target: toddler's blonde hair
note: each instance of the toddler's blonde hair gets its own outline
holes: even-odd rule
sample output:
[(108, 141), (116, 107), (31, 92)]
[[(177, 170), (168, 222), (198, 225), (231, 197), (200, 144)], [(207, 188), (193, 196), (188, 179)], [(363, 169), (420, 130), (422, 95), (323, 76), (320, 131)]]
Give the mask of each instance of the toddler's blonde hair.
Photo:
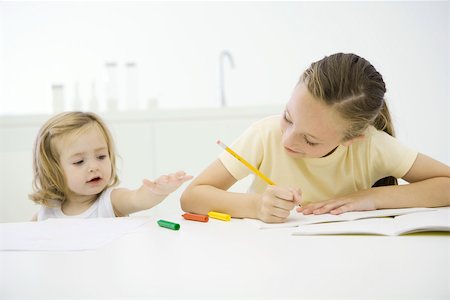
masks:
[(65, 202), (68, 192), (65, 176), (60, 164), (60, 157), (55, 144), (55, 139), (71, 134), (83, 133), (84, 131), (92, 126), (97, 126), (105, 138), (111, 163), (111, 178), (107, 187), (115, 186), (119, 181), (116, 169), (116, 157), (114, 143), (110, 132), (105, 124), (99, 116), (91, 112), (83, 112), (75, 111), (73, 112), (63, 112), (49, 119), (41, 128), (36, 139), (33, 152), (33, 193), (29, 195), (30, 199), (39, 204), (49, 206), (52, 201), (56, 201)]

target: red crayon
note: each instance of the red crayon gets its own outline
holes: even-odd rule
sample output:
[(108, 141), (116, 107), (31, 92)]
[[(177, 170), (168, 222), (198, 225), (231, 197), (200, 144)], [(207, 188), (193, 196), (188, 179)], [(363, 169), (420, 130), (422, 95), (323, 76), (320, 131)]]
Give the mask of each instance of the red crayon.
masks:
[(208, 222), (209, 218), (208, 216), (195, 214), (187, 213), (186, 213), (182, 215), (184, 219), (189, 220), (203, 222)]

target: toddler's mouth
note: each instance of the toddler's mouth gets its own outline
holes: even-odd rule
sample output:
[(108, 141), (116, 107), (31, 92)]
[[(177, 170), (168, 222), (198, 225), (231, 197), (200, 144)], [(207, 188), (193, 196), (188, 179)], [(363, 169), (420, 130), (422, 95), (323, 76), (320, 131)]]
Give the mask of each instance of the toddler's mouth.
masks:
[(89, 183), (93, 183), (97, 182), (101, 180), (101, 177), (95, 177), (91, 179), (87, 182)]

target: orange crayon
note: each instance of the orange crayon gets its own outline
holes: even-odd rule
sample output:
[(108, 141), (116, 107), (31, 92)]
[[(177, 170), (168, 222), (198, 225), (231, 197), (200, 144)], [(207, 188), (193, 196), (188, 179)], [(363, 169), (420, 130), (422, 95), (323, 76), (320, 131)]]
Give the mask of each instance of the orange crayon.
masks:
[(187, 213), (186, 213), (182, 215), (184, 219), (189, 220), (203, 222), (208, 222), (209, 218), (208, 216), (195, 214)]

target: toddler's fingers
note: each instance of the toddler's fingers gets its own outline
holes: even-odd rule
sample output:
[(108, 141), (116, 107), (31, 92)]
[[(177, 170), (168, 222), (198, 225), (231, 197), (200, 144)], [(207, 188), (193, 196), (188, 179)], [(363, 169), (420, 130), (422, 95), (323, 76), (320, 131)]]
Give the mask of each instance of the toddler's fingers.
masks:
[(187, 174), (183, 171), (178, 171), (177, 173), (173, 174), (173, 177), (171, 175), (171, 179), (173, 178), (173, 180), (184, 182), (193, 178), (193, 176)]
[(179, 180), (179, 178), (177, 174), (175, 173), (171, 173), (167, 175), (165, 175), (165, 177), (167, 182), (174, 182)]
[(183, 171), (177, 171), (179, 172), (168, 174), (170, 181), (179, 181), (184, 182), (193, 178), (193, 176), (187, 174)]
[(168, 182), (170, 177), (166, 175), (163, 175), (159, 177), (156, 181), (156, 183), (163, 184), (167, 183)]
[(186, 175), (182, 178), (183, 182), (193, 179), (193, 176), (191, 175)]
[(143, 181), (142, 181), (144, 185), (145, 185), (152, 188), (153, 187), (157, 184), (153, 181), (147, 179), (143, 179)]
[(186, 174), (185, 172), (180, 170), (181, 171), (178, 171), (174, 174), (176, 178), (180, 178), (179, 179), (183, 178)]
[(182, 176), (178, 177), (182, 180), (183, 180), (183, 182), (187, 180), (189, 180), (195, 177), (193, 176), (188, 174), (182, 171)]

